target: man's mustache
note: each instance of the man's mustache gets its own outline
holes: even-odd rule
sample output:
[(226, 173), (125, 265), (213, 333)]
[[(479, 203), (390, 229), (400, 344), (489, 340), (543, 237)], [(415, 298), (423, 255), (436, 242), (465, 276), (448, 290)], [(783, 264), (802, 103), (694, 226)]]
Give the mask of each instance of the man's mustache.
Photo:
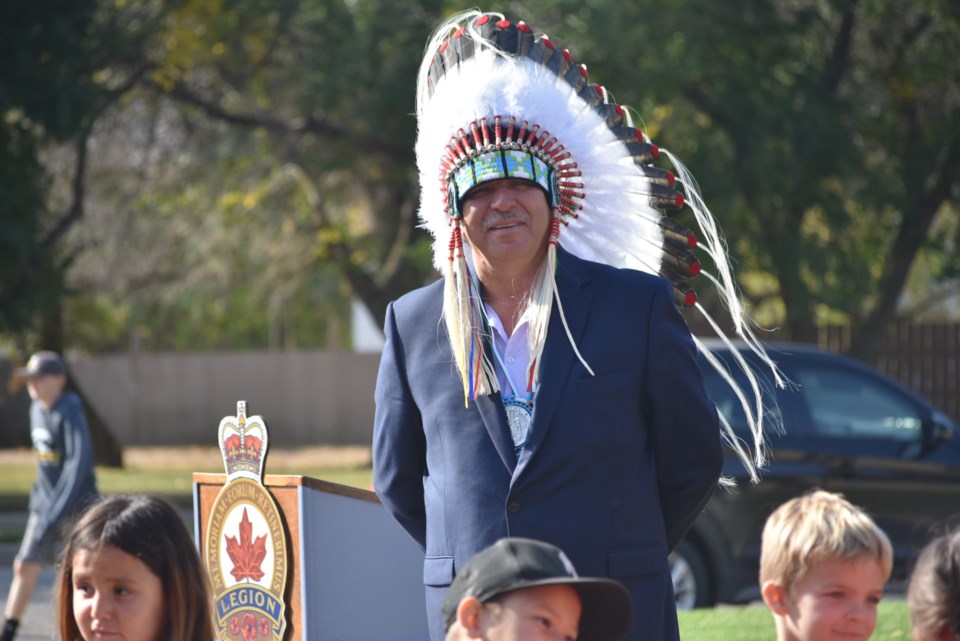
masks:
[(492, 228), (506, 222), (511, 222), (528, 223), (530, 218), (529, 214), (522, 210), (518, 209), (504, 212), (490, 212), (483, 220), (482, 227), (484, 231), (488, 231)]

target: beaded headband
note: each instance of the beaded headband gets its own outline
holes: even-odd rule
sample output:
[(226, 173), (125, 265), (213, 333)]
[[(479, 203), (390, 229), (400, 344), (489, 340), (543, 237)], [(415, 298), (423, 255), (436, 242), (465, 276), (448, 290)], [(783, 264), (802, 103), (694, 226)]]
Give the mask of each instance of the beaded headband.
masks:
[[(485, 119), (470, 124), (477, 147), (476, 152), (463, 134), (454, 146), (448, 146), (449, 154), (444, 160), (444, 166), (449, 168), (447, 180), (449, 185), (447, 207), (449, 215), (455, 218), (462, 218), (460, 203), (470, 190), (479, 185), (490, 181), (510, 178), (527, 180), (536, 184), (546, 192), (551, 208), (558, 207), (560, 188), (556, 183), (555, 162), (550, 156), (513, 139), (516, 128), (515, 120), (511, 120), (505, 138), (501, 136), (502, 130), (501, 118), (497, 115), (494, 125), (495, 137), (491, 142), (490, 125)], [(517, 140), (525, 140), (519, 135), (525, 132), (521, 129)], [(483, 131), (482, 146), (479, 131)], [(464, 153), (464, 149), (470, 149), (470, 153)]]
[[(737, 333), (770, 368), (777, 385), (785, 383), (747, 322), (719, 227), (701, 198), (692, 175), (674, 154), (658, 147), (635, 125), (628, 109), (616, 103), (604, 87), (589, 82), (586, 67), (524, 23), (507, 21), (501, 14), (473, 10), (457, 14), (440, 25), (428, 43), (418, 77), (417, 114), (419, 126), (416, 152), (421, 184), (420, 221), (434, 238), (434, 264), (445, 276), (444, 318), (455, 360), (464, 383), (465, 401), (498, 391), (495, 370), (484, 348), (482, 305), (473, 273), (471, 250), (463, 232), (461, 202), (470, 190), (483, 183), (504, 178), (521, 178), (538, 184), (547, 194), (552, 213), (547, 259), (531, 292), (528, 311), (532, 311), (529, 380), (535, 390), (539, 377), (539, 363), (554, 302), (566, 326), (554, 279), (557, 243), (581, 258), (623, 268), (631, 268), (666, 277), (674, 286), (676, 305), (701, 313), (723, 340), (730, 342), (701, 305), (689, 280), (703, 271), (693, 249), (705, 251), (716, 265), (717, 275), (702, 272), (728, 309)], [(724, 421), (724, 438), (741, 456), (751, 473), (764, 462), (763, 413), (759, 383), (744, 359), (738, 361), (750, 389), (741, 389), (725, 366), (694, 336), (694, 342), (738, 395), (753, 432), (753, 443), (746, 448)], [(699, 233), (694, 233), (669, 216), (687, 205), (694, 214)], [(586, 370), (593, 374), (567, 329), (567, 337)], [(655, 160), (668, 158), (677, 174), (654, 165)]]

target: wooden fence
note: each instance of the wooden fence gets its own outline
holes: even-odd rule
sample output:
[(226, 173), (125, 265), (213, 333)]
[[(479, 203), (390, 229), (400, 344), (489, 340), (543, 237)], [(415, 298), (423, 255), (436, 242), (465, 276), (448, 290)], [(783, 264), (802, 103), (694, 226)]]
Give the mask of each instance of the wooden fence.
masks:
[[(275, 430), (277, 444), (296, 445), (311, 443), (369, 443), (373, 414), (373, 390), (380, 355), (306, 350), (295, 352), (218, 352), (185, 354), (101, 355), (74, 360), (70, 364), (81, 386), (122, 445), (208, 443), (221, 417), (234, 411), (237, 399), (249, 400), (254, 413), (263, 414)], [(924, 396), (959, 423), (960, 417), (960, 323), (916, 325), (904, 322), (892, 325), (877, 362), (878, 369)], [(21, 386), (4, 386), (10, 375), (10, 364), (0, 357), (0, 447), (29, 445), (27, 409), (30, 402)], [(819, 334), (820, 347), (844, 353), (851, 342), (849, 327), (824, 327)]]

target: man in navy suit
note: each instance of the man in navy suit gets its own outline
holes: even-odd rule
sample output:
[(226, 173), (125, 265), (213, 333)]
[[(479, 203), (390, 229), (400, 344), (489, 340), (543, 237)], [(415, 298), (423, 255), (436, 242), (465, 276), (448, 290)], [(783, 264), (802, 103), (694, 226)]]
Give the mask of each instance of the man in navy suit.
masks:
[[(686, 283), (642, 270), (628, 259), (639, 252), (662, 265), (677, 265), (665, 254), (669, 239), (645, 194), (662, 197), (668, 174), (639, 157), (651, 147), (635, 147), (642, 135), (591, 102), (597, 102), (553, 54), (569, 59), (522, 23), (514, 24), (497, 15), (468, 12), (451, 18), (435, 34), (420, 74), (418, 154), (423, 189), (420, 216), (435, 238), (435, 260), (444, 278), (393, 301), (384, 319), (386, 340), (377, 381), (373, 455), (375, 489), (387, 509), (424, 550), (424, 579), (432, 640), (445, 636), (440, 606), (455, 575), (473, 555), (504, 537), (538, 538), (564, 549), (580, 574), (616, 578), (630, 590), (637, 612), (630, 639), (679, 639), (668, 555), (695, 519), (716, 487), (723, 460), (717, 410), (705, 394), (694, 341), (675, 304)], [(613, 224), (635, 214), (660, 235), (646, 245), (635, 220)], [(612, 190), (604, 180), (617, 171), (622, 189)], [(629, 138), (626, 168), (623, 151), (611, 150)], [(588, 132), (597, 140), (577, 146)], [(557, 151), (558, 142), (577, 152)]]

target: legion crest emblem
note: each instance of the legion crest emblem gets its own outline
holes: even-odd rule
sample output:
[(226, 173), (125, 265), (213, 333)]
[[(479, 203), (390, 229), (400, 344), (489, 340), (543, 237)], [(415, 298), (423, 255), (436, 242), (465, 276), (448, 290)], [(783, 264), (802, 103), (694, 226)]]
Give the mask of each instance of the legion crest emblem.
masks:
[(286, 627), (284, 595), (288, 564), (285, 527), (279, 510), (273, 498), (261, 483), (268, 444), (267, 426), (260, 416), (247, 416), (246, 401), (238, 401), (236, 416), (227, 416), (220, 422), (218, 439), (228, 479), (215, 499), (210, 513), (205, 544), (205, 557), (214, 592), (216, 621), (220, 639), (231, 641), (282, 641)]

